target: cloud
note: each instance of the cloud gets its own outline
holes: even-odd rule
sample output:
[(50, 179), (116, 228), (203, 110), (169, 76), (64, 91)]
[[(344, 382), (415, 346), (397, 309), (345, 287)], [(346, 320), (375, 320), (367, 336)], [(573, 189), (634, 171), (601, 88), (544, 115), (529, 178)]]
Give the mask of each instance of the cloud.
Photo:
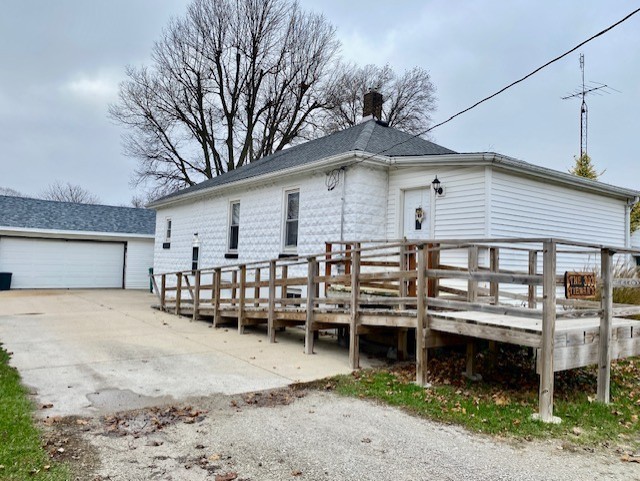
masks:
[(118, 88), (119, 79), (112, 74), (104, 72), (100, 72), (92, 75), (82, 74), (77, 75), (66, 83), (63, 87), (63, 90), (81, 99), (102, 104), (116, 100)]

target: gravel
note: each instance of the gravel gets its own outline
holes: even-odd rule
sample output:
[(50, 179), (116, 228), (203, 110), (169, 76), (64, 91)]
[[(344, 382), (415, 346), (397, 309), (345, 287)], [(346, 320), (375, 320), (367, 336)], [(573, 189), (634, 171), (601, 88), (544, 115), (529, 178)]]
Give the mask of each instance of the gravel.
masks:
[(139, 437), (129, 436), (116, 437), (105, 435), (104, 425), (96, 425), (82, 436), (96, 448), (101, 460), (96, 479), (123, 480), (209, 480), (213, 479), (262, 480), (492, 480), (640, 480), (640, 465), (622, 462), (613, 454), (562, 451), (560, 441), (538, 442), (509, 442), (469, 433), (461, 429), (418, 419), (400, 410), (361, 400), (341, 397), (330, 392), (309, 391), (306, 395), (287, 405), (278, 404), (270, 407), (257, 407), (245, 404), (240, 398), (220, 396), (198, 401), (193, 405), (208, 410), (203, 420), (191, 424), (178, 423)]

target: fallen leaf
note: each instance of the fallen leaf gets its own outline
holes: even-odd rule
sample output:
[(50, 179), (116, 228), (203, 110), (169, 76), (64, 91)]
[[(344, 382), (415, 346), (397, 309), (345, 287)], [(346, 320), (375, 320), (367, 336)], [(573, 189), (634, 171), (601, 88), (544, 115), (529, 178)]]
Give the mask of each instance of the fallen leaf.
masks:
[(237, 477), (237, 473), (233, 472), (228, 472), (228, 473), (220, 475), (216, 475), (215, 480), (216, 481), (231, 481), (236, 479)]
[(41, 405), (41, 409), (49, 409), (53, 407), (53, 404), (52, 403), (49, 403)]
[(371, 439), (369, 438), (364, 438), (360, 441), (363, 443), (371, 443)]
[(300, 476), (302, 475), (302, 471), (298, 470), (294, 470), (291, 472), (292, 476)]
[(640, 457), (625, 455), (620, 458), (622, 462), (627, 462), (640, 463)]
[(215, 461), (220, 460), (221, 456), (220, 454), (215, 453), (211, 455), (208, 458), (209, 461)]

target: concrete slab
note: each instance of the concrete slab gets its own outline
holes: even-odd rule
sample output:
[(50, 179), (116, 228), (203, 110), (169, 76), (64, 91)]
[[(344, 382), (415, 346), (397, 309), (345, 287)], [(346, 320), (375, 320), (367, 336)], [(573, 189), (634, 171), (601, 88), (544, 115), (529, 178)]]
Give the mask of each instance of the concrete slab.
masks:
[[(148, 307), (156, 301), (153, 295), (140, 291), (104, 290), (70, 290), (66, 291), (16, 291), (0, 292), (0, 340), (6, 350), (13, 352), (12, 363), (20, 371), (24, 383), (32, 388), (41, 404), (53, 404), (53, 408), (38, 412), (42, 415), (89, 415), (165, 403), (218, 393), (231, 394), (282, 387), (294, 382), (306, 382), (349, 371), (347, 350), (338, 346), (334, 339), (321, 338), (312, 356), (303, 354), (303, 332), (293, 328), (278, 334), (278, 343), (270, 344), (262, 327), (248, 329), (244, 335), (239, 335), (235, 328), (212, 329), (210, 323), (158, 312)], [(363, 366), (371, 362), (363, 358)]]

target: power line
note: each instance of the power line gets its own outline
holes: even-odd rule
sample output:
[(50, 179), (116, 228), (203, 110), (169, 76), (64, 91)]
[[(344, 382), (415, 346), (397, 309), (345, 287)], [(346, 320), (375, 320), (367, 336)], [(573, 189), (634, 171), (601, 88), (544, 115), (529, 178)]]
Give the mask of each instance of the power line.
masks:
[(586, 44), (599, 37), (621, 24), (639, 12), (640, 12), (640, 7), (630, 13), (620, 20), (585, 40), (569, 50), (544, 64), (523, 77), (515, 81), (492, 94), (475, 103), (469, 107), (451, 116), (447, 119), (419, 133), (414, 135), (403, 141), (397, 143), (383, 150), (360, 160), (363, 161), (375, 156), (380, 155), (394, 148), (429, 132), (451, 121), (457, 117), (473, 109), (483, 103), (497, 96), (505, 91), (529, 78), (545, 68), (570, 54)]

